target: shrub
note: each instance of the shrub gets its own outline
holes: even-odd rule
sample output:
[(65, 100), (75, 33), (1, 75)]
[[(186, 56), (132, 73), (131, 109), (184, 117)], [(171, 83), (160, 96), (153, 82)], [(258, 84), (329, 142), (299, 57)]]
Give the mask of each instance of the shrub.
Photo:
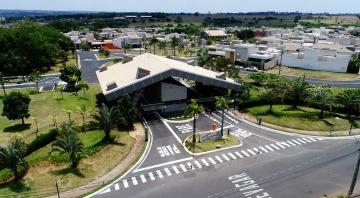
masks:
[(14, 178), (14, 175), (11, 169), (7, 168), (3, 168), (5, 169), (0, 170), (0, 183), (3, 182), (10, 180), (13, 176)]
[(39, 149), (56, 140), (56, 138), (59, 134), (59, 133), (58, 129), (54, 128), (55, 129), (51, 129), (48, 133), (44, 134), (41, 134), (34, 140), (29, 144), (28, 143), (27, 148), (26, 155), (30, 155), (33, 152)]
[(71, 161), (69, 155), (65, 153), (61, 153), (63, 154), (51, 155), (50, 158), (50, 162), (55, 164), (58, 163), (70, 162)]

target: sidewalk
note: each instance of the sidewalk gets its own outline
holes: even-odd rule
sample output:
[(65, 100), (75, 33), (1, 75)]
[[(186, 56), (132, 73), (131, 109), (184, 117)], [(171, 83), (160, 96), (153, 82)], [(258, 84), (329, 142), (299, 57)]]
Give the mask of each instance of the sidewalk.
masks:
[[(286, 132), (304, 135), (320, 136), (329, 137), (330, 135), (330, 131), (311, 131), (301, 130), (283, 127), (264, 122), (263, 120), (262, 122), (262, 126)], [(242, 113), (238, 111), (236, 111), (236, 114), (240, 117), (244, 118), (246, 120), (257, 124), (257, 121), (255, 117), (248, 114)], [(338, 137), (345, 136), (349, 136), (349, 130), (344, 130), (340, 131), (333, 131), (331, 132), (331, 136)], [(360, 135), (360, 129), (353, 128), (351, 134), (352, 135)]]
[[(135, 130), (131, 132), (130, 131), (130, 136), (136, 139), (133, 146), (130, 152), (125, 158), (122, 162), (115, 167), (109, 172), (101, 177), (85, 185), (74, 189), (69, 191), (60, 193), (60, 197), (63, 198), (72, 198), (79, 197), (101, 186), (100, 184), (104, 182), (105, 180), (105, 184), (115, 179), (128, 168), (137, 160), (143, 149), (143, 147), (145, 143), (145, 136), (144, 129), (141, 123), (136, 123), (135, 126)], [(49, 197), (52, 198), (57, 198), (57, 195), (56, 195)]]

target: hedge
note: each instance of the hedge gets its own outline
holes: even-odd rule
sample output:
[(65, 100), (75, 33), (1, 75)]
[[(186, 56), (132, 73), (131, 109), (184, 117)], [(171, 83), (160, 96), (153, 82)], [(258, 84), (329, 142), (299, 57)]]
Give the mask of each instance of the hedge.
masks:
[(59, 133), (58, 129), (54, 128), (55, 129), (51, 129), (48, 133), (44, 134), (40, 134), (40, 135), (36, 137), (36, 139), (31, 142), (31, 143), (27, 145), (26, 156), (31, 154), (33, 152), (39, 149), (56, 140), (56, 139), (59, 134)]

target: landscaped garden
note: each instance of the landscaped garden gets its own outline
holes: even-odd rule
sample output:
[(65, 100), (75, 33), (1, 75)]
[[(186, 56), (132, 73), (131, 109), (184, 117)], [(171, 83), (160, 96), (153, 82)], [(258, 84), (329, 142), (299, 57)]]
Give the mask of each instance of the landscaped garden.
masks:
[(241, 143), (240, 140), (231, 135), (229, 135), (223, 134), (225, 135), (221, 138), (223, 139), (213, 140), (211, 140), (200, 142), (198, 136), (196, 139), (195, 148), (191, 137), (186, 140), (185, 145), (188, 150), (194, 153), (200, 153), (215, 150), (228, 147), (239, 145)]

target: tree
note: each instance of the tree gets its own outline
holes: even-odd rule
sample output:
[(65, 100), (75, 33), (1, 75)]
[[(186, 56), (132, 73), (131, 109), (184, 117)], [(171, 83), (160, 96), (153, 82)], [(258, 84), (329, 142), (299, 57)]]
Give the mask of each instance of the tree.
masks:
[(313, 86), (311, 93), (313, 93), (313, 98), (316, 100), (320, 101), (321, 105), (321, 111), (319, 117), (321, 119), (323, 119), (324, 115), (324, 111), (326, 103), (330, 102), (332, 98), (330, 86), (328, 85), (321, 85), (319, 86)]
[(185, 110), (184, 115), (187, 116), (191, 115), (193, 118), (193, 141), (192, 141), (195, 146), (196, 138), (195, 134), (196, 130), (196, 121), (198, 114), (204, 112), (205, 110), (203, 106), (198, 104), (195, 99), (191, 99), (191, 103), (186, 106)]
[(153, 36), (150, 41), (150, 45), (153, 45), (153, 49), (154, 49), (153, 53), (156, 54), (156, 46), (159, 41), (155, 36)]
[(347, 73), (351, 73), (358, 74), (359, 72), (360, 64), (360, 60), (359, 55), (353, 55), (350, 60), (347, 70)]
[(230, 108), (228, 106), (228, 101), (223, 97), (217, 97), (216, 95), (215, 100), (215, 106), (217, 109), (221, 109), (222, 113), (221, 130), (221, 137), (223, 137), (223, 131), (224, 119), (225, 109), (226, 109)]
[(181, 16), (177, 16), (174, 21), (174, 22), (178, 24), (183, 23), (183, 18)]
[(290, 82), (290, 86), (289, 95), (292, 100), (293, 105), (292, 103), (293, 108), (296, 108), (298, 104), (304, 101), (310, 94), (309, 90), (310, 86), (307, 82), (304, 81), (305, 76), (304, 78), (299, 78), (294, 80)]
[(40, 93), (39, 85), (39, 81), (43, 79), (43, 77), (42, 77), (40, 72), (36, 70), (35, 70), (29, 75), (28, 79), (29, 81), (35, 83), (37, 88), (37, 92)]
[(268, 78), (269, 77), (267, 73), (261, 72), (256, 72), (249, 74), (249, 78), (254, 81), (256, 85), (260, 86), (263, 85), (267, 82)]
[(81, 80), (81, 72), (79, 68), (75, 66), (67, 66), (60, 70), (60, 79), (68, 83), (70, 89), (74, 89), (76, 88), (75, 85), (77, 82)]
[(230, 60), (228, 58), (222, 57), (217, 57), (215, 60), (215, 69), (220, 72), (224, 72), (226, 73), (228, 71), (230, 63)]
[(80, 159), (81, 153), (83, 149), (83, 145), (79, 138), (74, 130), (70, 130), (70, 127), (64, 127), (63, 129), (67, 130), (66, 131), (62, 131), (63, 135), (61, 135), (59, 139), (52, 145), (52, 150), (56, 151), (60, 151), (62, 153), (66, 153), (69, 157), (71, 161), (71, 168), (76, 168)]
[(100, 49), (99, 50), (99, 54), (104, 57), (109, 57), (110, 55), (110, 51), (102, 48)]
[(236, 36), (240, 39), (245, 41), (243, 42), (245, 42), (250, 39), (255, 37), (255, 32), (251, 30), (240, 30), (242, 31), (236, 32)]
[(118, 119), (118, 111), (115, 107), (111, 107), (110, 109), (104, 104), (102, 104), (102, 105), (98, 110), (96, 114), (92, 115), (93, 121), (93, 123), (97, 125), (102, 129), (105, 134), (105, 139), (108, 141), (110, 141), (110, 134), (111, 130), (115, 124)]
[(166, 55), (166, 47), (167, 45), (166, 41), (160, 41), (158, 44), (159, 49), (163, 49), (164, 51), (164, 55)]
[(68, 109), (62, 109), (68, 116), (69, 123), (72, 123), (71, 116), (71, 114), (74, 112), (72, 110)]
[(269, 89), (265, 89), (267, 90), (262, 94), (262, 98), (269, 103), (269, 112), (272, 113), (272, 108), (273, 104), (277, 101), (278, 97), (278, 95), (276, 91), (274, 89), (270, 88)]
[(29, 96), (26, 94), (19, 92), (11, 92), (11, 93), (4, 97), (3, 100), (3, 105), (4, 103), (2, 116), (5, 116), (10, 120), (22, 119), (22, 124), (25, 125), (24, 118), (29, 118), (30, 116), (29, 109), (29, 105), (31, 100)]
[(174, 57), (176, 54), (176, 48), (179, 44), (179, 39), (175, 36), (173, 36), (170, 41), (170, 44), (173, 49)]
[(3, 90), (4, 96), (6, 96), (5, 83), (5, 81), (4, 76), (2, 72), (0, 72), (0, 85), (1, 85)]
[(336, 97), (336, 101), (342, 105), (346, 111), (349, 119), (350, 117), (351, 119), (351, 115), (355, 115), (358, 114), (359, 110), (360, 95), (360, 91), (358, 90), (349, 89), (344, 91), (338, 95)]
[(84, 127), (85, 124), (85, 120), (86, 110), (86, 106), (84, 105), (80, 106), (82, 107), (78, 107), (78, 113), (80, 113), (82, 117), (82, 121)]
[(89, 86), (87, 81), (83, 80), (82, 80), (78, 82), (77, 85), (77, 89), (83, 90), (84, 96), (86, 96), (86, 90), (89, 90)]
[(63, 96), (64, 86), (60, 85), (56, 85), (55, 90), (58, 92), (60, 92), (62, 100), (65, 98)]
[(27, 161), (24, 159), (26, 150), (26, 145), (24, 142), (19, 139), (16, 139), (11, 141), (7, 147), (4, 147), (0, 146), (0, 165), (1, 167), (5, 167), (11, 169), (15, 177), (15, 180), (18, 181), (19, 177), (18, 170), (18, 166), (22, 166), (27, 167), (28, 165)]
[(135, 121), (136, 117), (136, 112), (137, 112), (135, 103), (134, 102), (130, 96), (126, 94), (119, 99), (117, 103), (117, 109), (119, 114), (119, 118), (118, 122), (126, 126), (128, 130), (133, 129), (133, 125)]

